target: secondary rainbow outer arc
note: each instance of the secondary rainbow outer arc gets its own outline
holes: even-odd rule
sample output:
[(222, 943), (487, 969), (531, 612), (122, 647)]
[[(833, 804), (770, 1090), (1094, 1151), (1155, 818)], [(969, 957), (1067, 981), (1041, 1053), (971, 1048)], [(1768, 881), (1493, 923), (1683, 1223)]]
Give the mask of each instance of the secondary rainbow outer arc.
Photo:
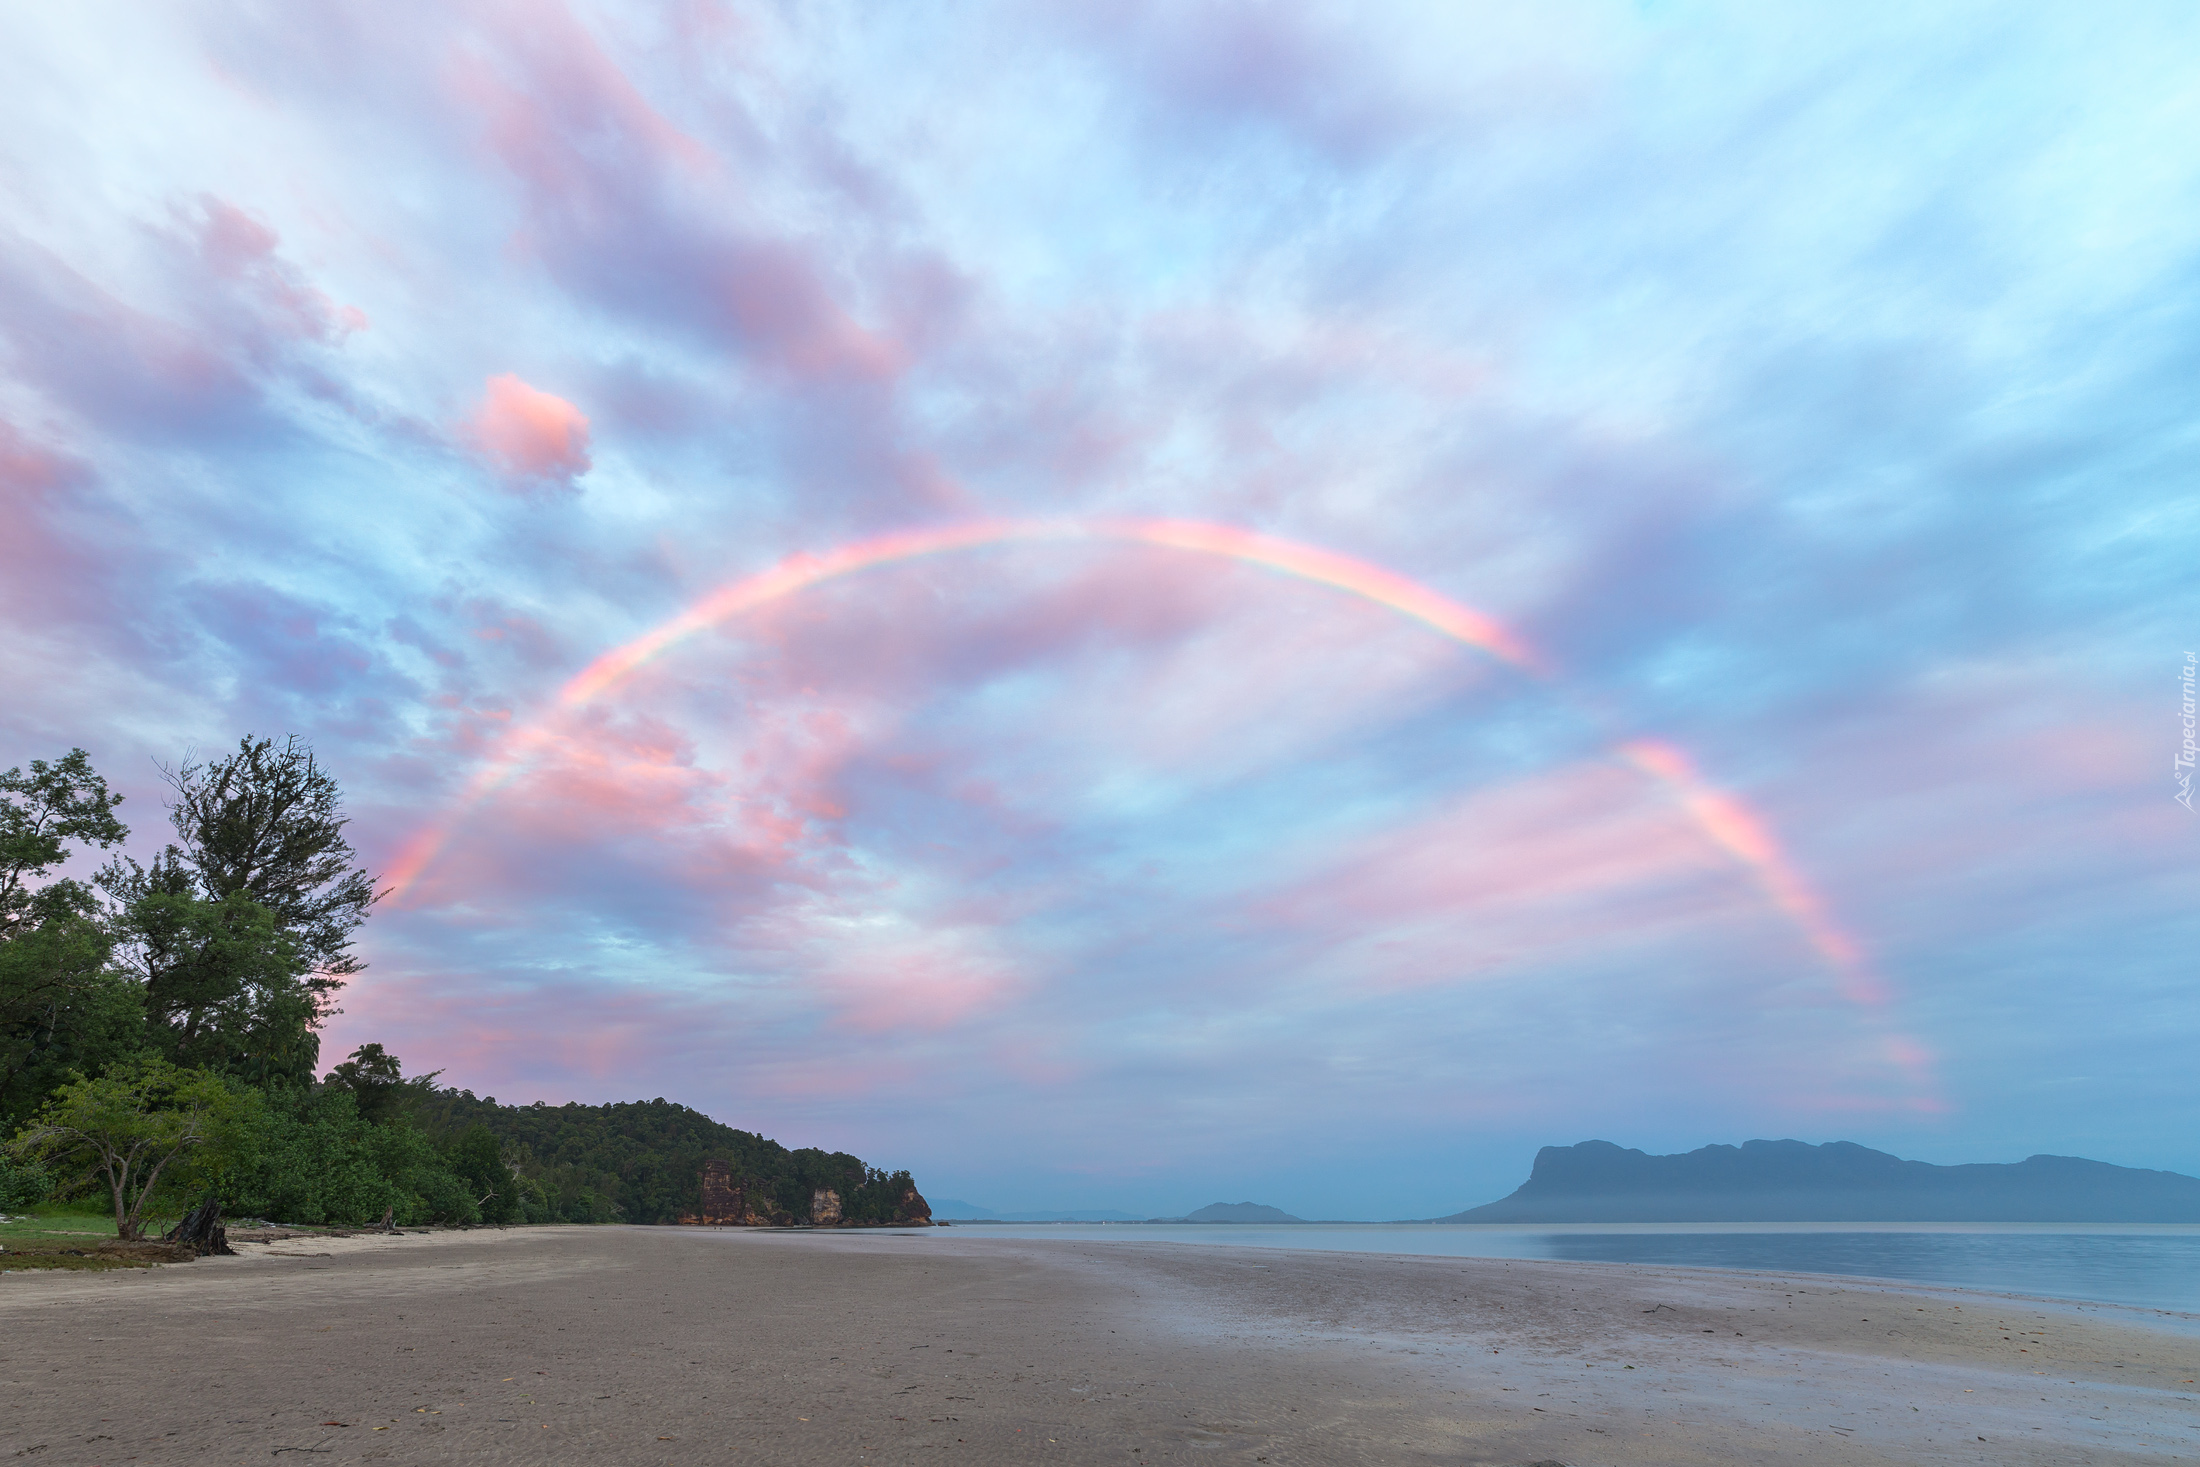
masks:
[[(598, 656), (564, 685), (552, 711), (570, 713), (594, 701), (691, 636), (772, 602), (860, 570), (941, 553), (1019, 541), (1082, 540), (1136, 543), (1232, 558), (1346, 592), (1394, 610), (1541, 679), (1554, 675), (1549, 661), (1500, 621), (1373, 562), (1232, 526), (1179, 519), (991, 520), (877, 536), (819, 554), (798, 554), (718, 588), (651, 630)], [(1665, 786), (1708, 838), (1742, 865), (1834, 971), (1842, 997), (1868, 1010), (1883, 1008), (1892, 996), (1762, 820), (1744, 802), (1707, 781), (1684, 752), (1666, 742), (1634, 738), (1617, 746), (1618, 757)], [(464, 816), (519, 771), (549, 737), (543, 722), (516, 732), (503, 751), (480, 770), (445, 816), (405, 846), (390, 875), (386, 895), (400, 896), (434, 859)], [(1912, 1041), (1888, 1035), (1889, 1055), (1916, 1073), (1924, 1060)]]

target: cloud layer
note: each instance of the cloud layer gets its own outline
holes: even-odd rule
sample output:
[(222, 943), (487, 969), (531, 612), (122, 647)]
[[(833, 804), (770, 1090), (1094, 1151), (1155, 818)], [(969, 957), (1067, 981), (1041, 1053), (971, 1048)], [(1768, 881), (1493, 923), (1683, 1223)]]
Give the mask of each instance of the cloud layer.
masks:
[[(2171, 798), (2183, 651), (2200, 635), (2190, 409), (2200, 224), (2182, 6), (2132, 4), (2088, 17), (1883, 5), (1812, 16), (1721, 4), (780, 6), (461, 3), (239, 16), (233, 8), (73, 6), (9, 20), (0, 73), (10, 217), (0, 228), (0, 765), (87, 745), (147, 839), (160, 828), (150, 763), (254, 731), (304, 733), (342, 777), (377, 870), (436, 853), (374, 922), (331, 1052), (368, 1039), (504, 1100), (673, 1095), (733, 1123), (914, 1167), (936, 1190), (996, 1206), (1186, 1207), (1244, 1193), (1310, 1216), (1430, 1215), (1501, 1193), (1540, 1144), (1598, 1136), (1659, 1149), (1785, 1133), (1956, 1161), (2058, 1151), (2200, 1172), (2189, 1127), (2195, 824)], [(1153, 543), (1009, 541), (874, 565), (717, 622), (594, 700), (559, 702), (583, 667), (784, 557), (972, 522), (1142, 519), (1215, 521), (1356, 558), (1499, 620), (1549, 660), (1538, 677), (1338, 588)]]

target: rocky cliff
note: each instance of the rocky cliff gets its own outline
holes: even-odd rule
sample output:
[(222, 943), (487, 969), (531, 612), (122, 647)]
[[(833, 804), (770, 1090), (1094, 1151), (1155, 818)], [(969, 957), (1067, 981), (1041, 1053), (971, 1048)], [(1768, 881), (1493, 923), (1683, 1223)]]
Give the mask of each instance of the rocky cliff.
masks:
[[(930, 1226), (931, 1210), (922, 1195), (904, 1178), (871, 1178), (861, 1182), (847, 1202), (836, 1187), (810, 1186), (805, 1210), (789, 1207), (786, 1185), (738, 1177), (728, 1160), (712, 1157), (701, 1168), (699, 1209), (678, 1219), (682, 1225), (771, 1227)], [(877, 1192), (882, 1180), (893, 1189), (884, 1196), (864, 1194)]]

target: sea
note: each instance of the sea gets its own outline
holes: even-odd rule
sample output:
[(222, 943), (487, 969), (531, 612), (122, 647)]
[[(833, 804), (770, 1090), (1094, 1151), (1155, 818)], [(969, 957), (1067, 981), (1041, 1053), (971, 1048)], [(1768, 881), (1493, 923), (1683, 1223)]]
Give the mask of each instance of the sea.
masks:
[(953, 1223), (965, 1237), (1097, 1240), (1129, 1244), (1163, 1242), (1369, 1253), (1628, 1263), (1837, 1275), (2117, 1304), (2200, 1315), (2200, 1224), (1932, 1224), (1928, 1223), (1570, 1224), (1521, 1225), (1390, 1223), (1159, 1224), (1131, 1223), (998, 1224)]

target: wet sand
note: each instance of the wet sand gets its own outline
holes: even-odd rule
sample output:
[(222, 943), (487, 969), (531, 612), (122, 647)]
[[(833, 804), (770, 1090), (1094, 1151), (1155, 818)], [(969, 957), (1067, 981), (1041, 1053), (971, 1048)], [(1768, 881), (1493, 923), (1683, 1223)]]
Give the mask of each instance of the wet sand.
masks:
[(108, 1274), (19, 1273), (0, 1278), (0, 1460), (63, 1464), (202, 1462), (987, 1463), (1909, 1464), (2160, 1463), (2200, 1461), (2200, 1319), (2135, 1310), (1789, 1275), (1604, 1265), (987, 1238), (977, 1232), (803, 1234), (673, 1229), (546, 1228), (247, 1244), (238, 1258)]

